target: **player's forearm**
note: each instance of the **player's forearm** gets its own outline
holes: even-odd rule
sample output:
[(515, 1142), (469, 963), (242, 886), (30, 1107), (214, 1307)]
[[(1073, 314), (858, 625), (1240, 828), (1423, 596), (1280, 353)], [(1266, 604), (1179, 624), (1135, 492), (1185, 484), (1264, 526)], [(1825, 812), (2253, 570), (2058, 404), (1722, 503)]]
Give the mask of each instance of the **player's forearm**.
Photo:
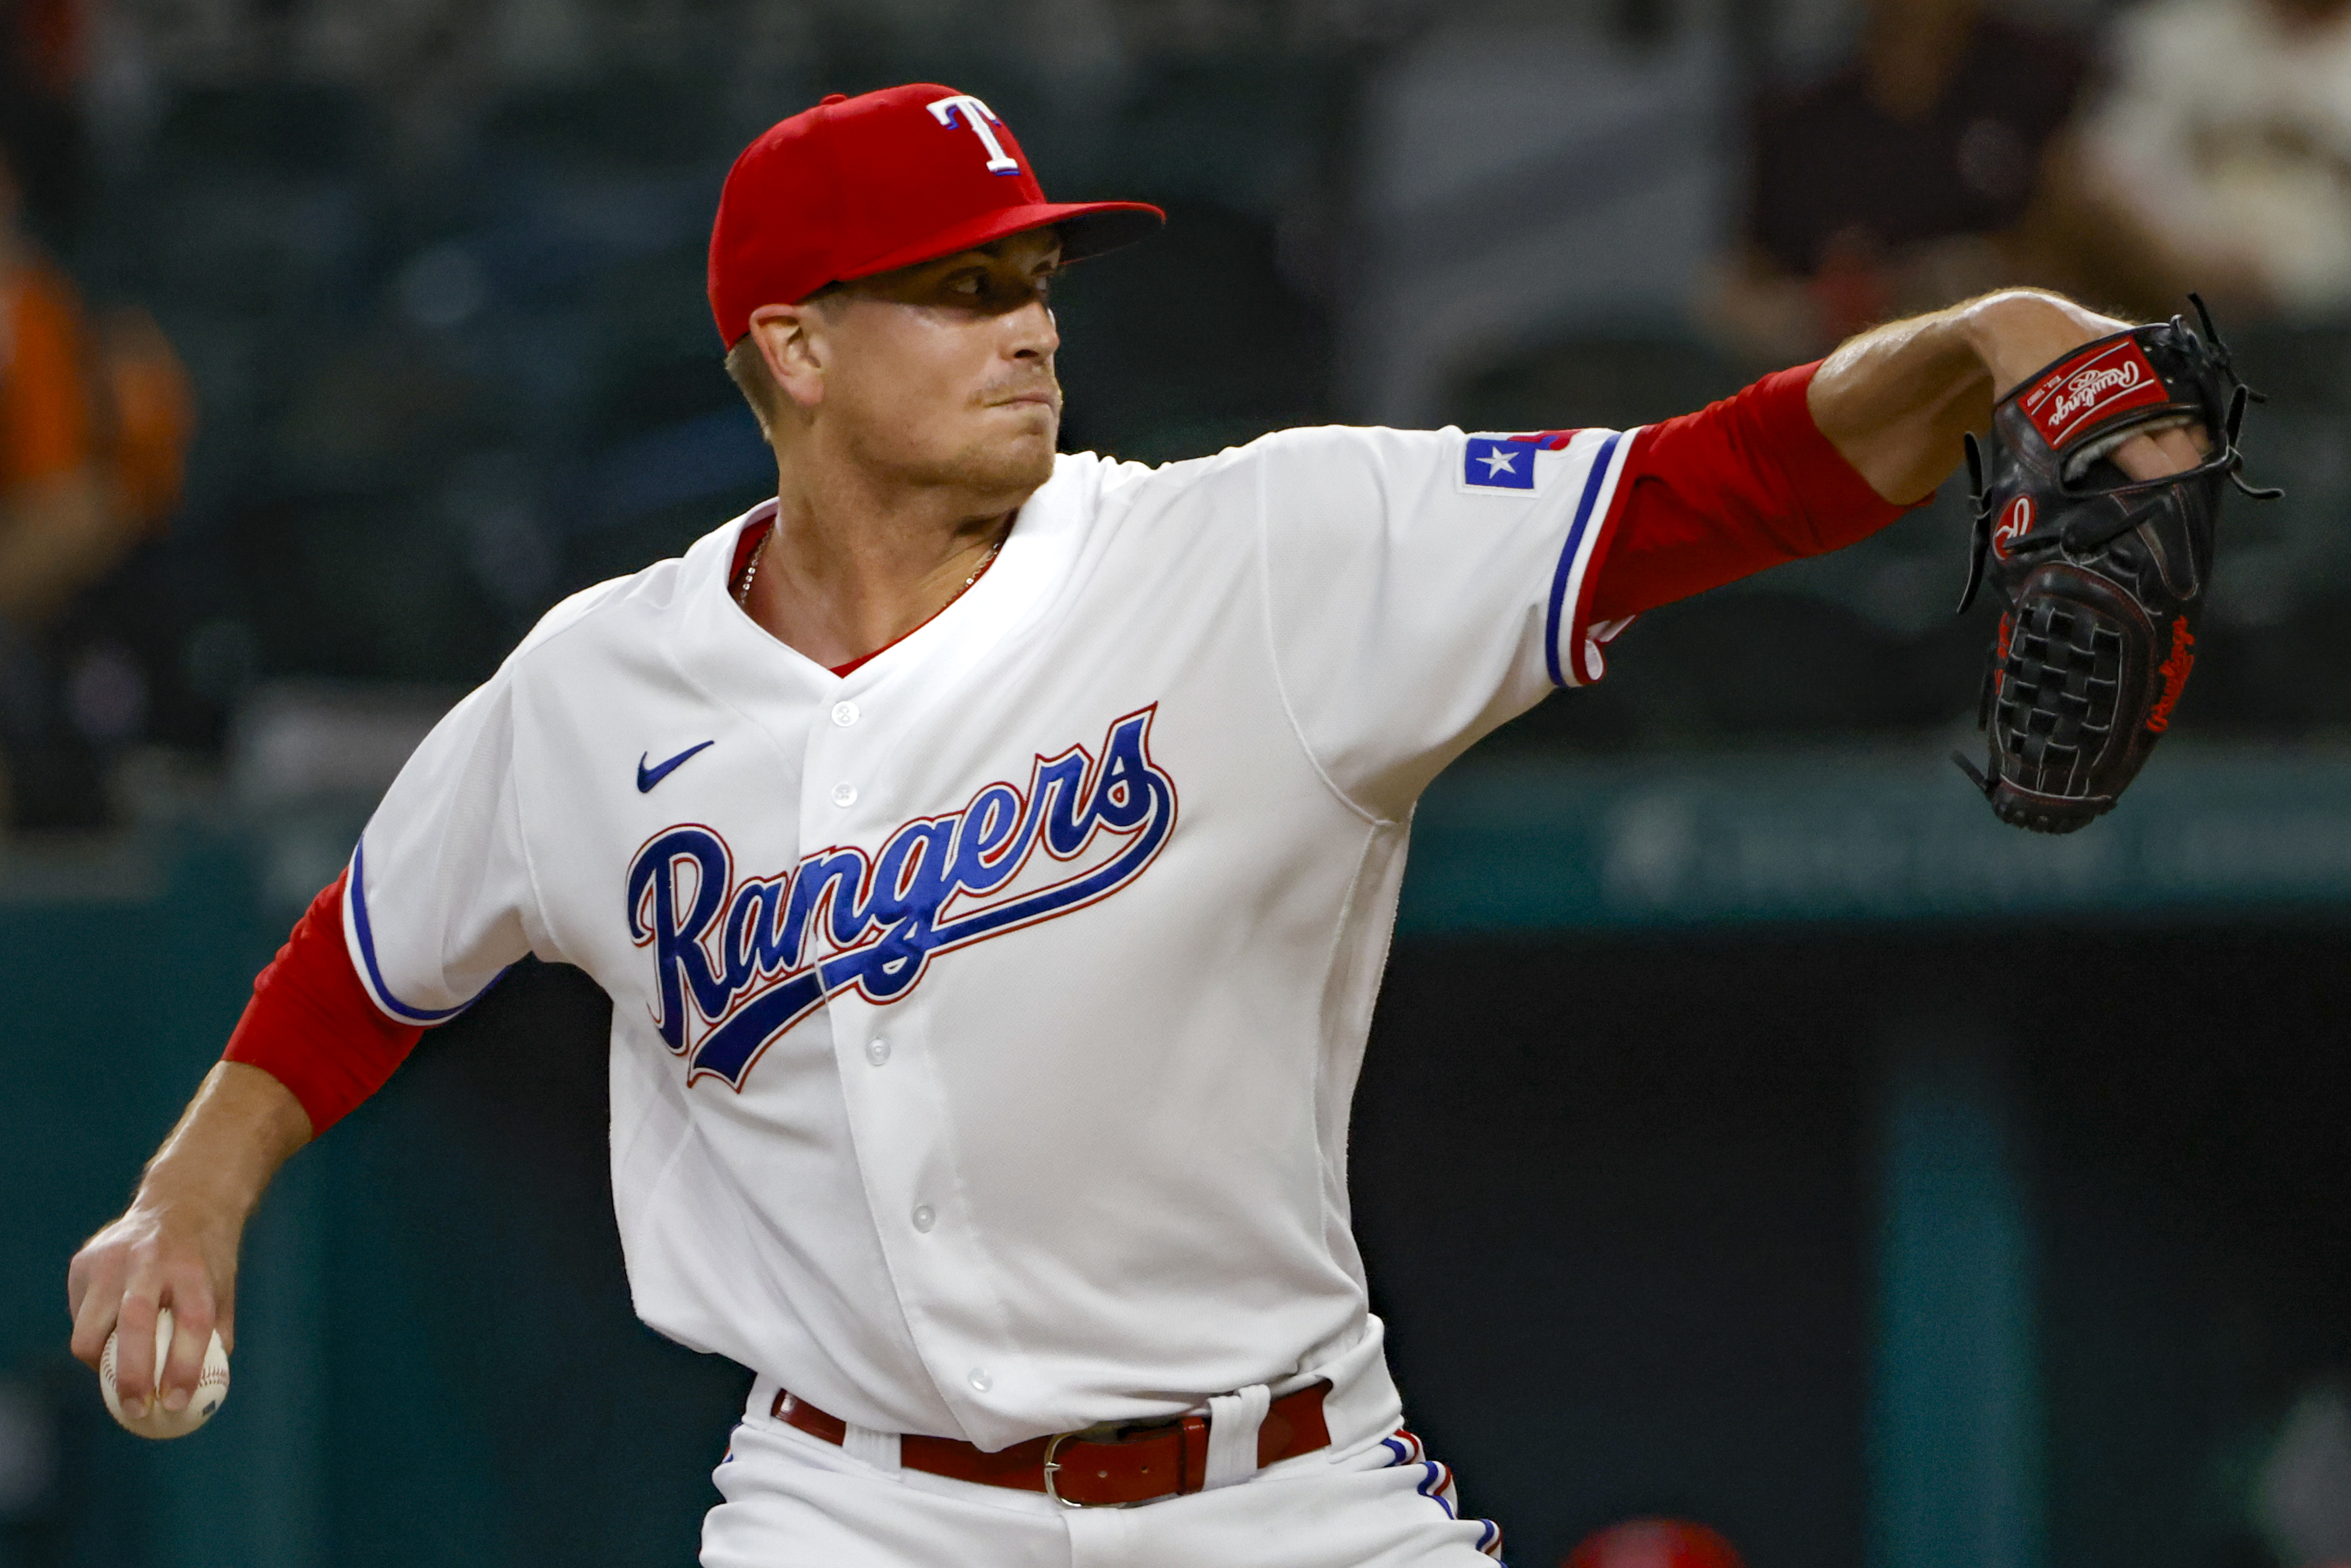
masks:
[[(127, 1302), (140, 1301), (141, 1321), (152, 1322), (155, 1306), (169, 1305), (193, 1339), (186, 1354), (174, 1354), (172, 1385), (182, 1406), (194, 1387), (204, 1333), (216, 1326), (226, 1343), (234, 1340), (234, 1284), (242, 1230), (279, 1166), (310, 1137), (310, 1120), (290, 1091), (260, 1069), (235, 1061), (216, 1064), (149, 1166), (130, 1208), (82, 1247), (68, 1270), (68, 1307), (75, 1319), (72, 1352), (93, 1367)], [(137, 1382), (152, 1370), (144, 1344), (129, 1353), (126, 1397), (136, 1397)]]
[(240, 1062), (216, 1063), (146, 1169), (132, 1207), (169, 1214), (200, 1227), (225, 1226), (240, 1231), (282, 1164), (312, 1137), (310, 1121), (296, 1096), (267, 1071)]
[(1988, 430), (1994, 400), (2035, 371), (2081, 344), (2125, 329), (2125, 325), (2051, 293), (2011, 289), (1871, 329), (1845, 342), (1823, 363), (1808, 390), (1810, 407), (1821, 430), (1880, 496), (1905, 504), (1924, 497), (1947, 477), (1961, 458), (1963, 432)]
[[(73, 1353), (95, 1367), (117, 1322), (151, 1323), (157, 1307), (170, 1306), (179, 1331), (164, 1380), (167, 1409), (181, 1409), (195, 1389), (206, 1333), (214, 1328), (233, 1346), (236, 1258), (244, 1227), (284, 1160), (386, 1081), (422, 1032), (378, 1012), (357, 977), (343, 940), (340, 915), (342, 878), (319, 894), (256, 987), (226, 1051), (150, 1165), (130, 1208), (81, 1248), (68, 1270), (68, 1307), (74, 1317)], [(135, 1419), (152, 1368), (148, 1346), (135, 1333), (117, 1374), (120, 1395)]]

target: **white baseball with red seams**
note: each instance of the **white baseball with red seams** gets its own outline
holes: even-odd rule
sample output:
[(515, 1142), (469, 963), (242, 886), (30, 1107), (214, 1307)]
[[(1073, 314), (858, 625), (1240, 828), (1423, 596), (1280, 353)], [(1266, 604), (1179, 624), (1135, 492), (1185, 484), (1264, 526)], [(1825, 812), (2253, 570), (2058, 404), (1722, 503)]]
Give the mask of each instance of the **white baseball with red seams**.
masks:
[(118, 1383), (119, 1330), (109, 1334), (101, 1353), (99, 1375), (102, 1399), (110, 1416), (125, 1429), (140, 1437), (161, 1440), (186, 1436), (204, 1425), (225, 1402), (230, 1381), (229, 1358), (219, 1331), (212, 1331), (201, 1365), (198, 1381), (188, 1404), (177, 1412), (165, 1408), (160, 1398), (161, 1376), (172, 1348), (175, 1315), (169, 1307), (159, 1308), (153, 1333), (153, 1354), (150, 1404), (139, 1417), (129, 1416), (120, 1402)]
[(940, 616), (843, 679), (768, 635), (728, 596), (738, 518), (674, 559), (568, 600), (423, 743), (374, 814), (350, 865), (344, 924), (353, 962), (379, 1008), (411, 1023), (448, 1017), (526, 953), (580, 966), (611, 995), (612, 1186), (636, 1309), (665, 1335), (733, 1358), (862, 1429), (960, 1436), (987, 1448), (1102, 1421), (1172, 1416), (1225, 1391), (1329, 1375), (1333, 1448), (1376, 1444), (1399, 1420), (1349, 1222), (1344, 1133), (1420, 790), (1461, 750), (1552, 688), (1598, 675), (1600, 634), (1583, 623), (1587, 575), (1632, 440), (1601, 430), (1541, 442), (1337, 428), (1286, 432), (1214, 457), (1155, 469), (1071, 455), (1023, 507), (995, 566)]

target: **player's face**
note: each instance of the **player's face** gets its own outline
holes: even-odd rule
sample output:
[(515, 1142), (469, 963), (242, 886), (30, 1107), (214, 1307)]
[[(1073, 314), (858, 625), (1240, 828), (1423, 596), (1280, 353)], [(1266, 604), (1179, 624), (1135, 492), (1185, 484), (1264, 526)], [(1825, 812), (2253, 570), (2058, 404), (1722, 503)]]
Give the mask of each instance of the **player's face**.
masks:
[(850, 285), (826, 311), (823, 414), (862, 466), (904, 481), (969, 488), (1016, 504), (1050, 476), (1062, 399), (1053, 368), (1059, 336), (1047, 299), (1050, 284), (1060, 265), (1060, 241), (1048, 230), (1018, 234), (982, 247)]

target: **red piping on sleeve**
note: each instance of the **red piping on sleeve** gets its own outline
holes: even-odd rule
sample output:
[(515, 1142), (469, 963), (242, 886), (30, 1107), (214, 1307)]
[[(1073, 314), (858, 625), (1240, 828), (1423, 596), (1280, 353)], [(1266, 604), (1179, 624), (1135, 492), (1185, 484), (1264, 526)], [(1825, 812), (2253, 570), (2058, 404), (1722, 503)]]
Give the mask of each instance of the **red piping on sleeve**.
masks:
[(1587, 577), (1588, 608), (1576, 625), (1614, 622), (1791, 560), (1838, 549), (1875, 533), (1913, 507), (1882, 498), (1818, 428), (1805, 396), (1819, 362), (1770, 374), (1730, 398), (1639, 431), (1618, 486), (1611, 525)]
[(292, 1092), (310, 1119), (314, 1137), (340, 1120), (387, 1082), (424, 1030), (390, 1019), (378, 1009), (360, 980), (346, 946), (342, 910), (348, 870), (314, 899), (271, 964), (256, 977), (254, 995), (228, 1042), (223, 1060), (246, 1063), (268, 1072)]

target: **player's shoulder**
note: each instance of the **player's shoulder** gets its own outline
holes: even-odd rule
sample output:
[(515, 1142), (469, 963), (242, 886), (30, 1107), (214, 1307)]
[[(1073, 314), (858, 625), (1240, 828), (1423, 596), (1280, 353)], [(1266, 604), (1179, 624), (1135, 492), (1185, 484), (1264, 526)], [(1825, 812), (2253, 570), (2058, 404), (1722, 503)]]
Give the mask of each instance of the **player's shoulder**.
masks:
[(1533, 498), (1563, 476), (1583, 472), (1620, 433), (1598, 428), (1526, 431), (1468, 431), (1451, 425), (1432, 429), (1403, 429), (1382, 426), (1326, 425), (1280, 431), (1223, 456), (1238, 465), (1261, 468), (1261, 481), (1275, 492), (1332, 489), (1353, 481), (1392, 495), (1421, 496), (1447, 490), (1462, 496)]
[(729, 554), (748, 514), (734, 518), (695, 541), (682, 555), (660, 559), (634, 572), (601, 581), (569, 595), (547, 611), (505, 662), (508, 674), (538, 674), (553, 669), (574, 670), (599, 652), (643, 647), (658, 623), (683, 612), (686, 598), (702, 577), (723, 571), (722, 556)]
[(1280, 428), (1200, 461), (1211, 467), (1253, 467), (1355, 463), (1422, 455), (1441, 450), (1460, 439), (1461, 432), (1453, 428), (1417, 430), (1384, 426), (1332, 423)]
[(1152, 465), (1101, 457), (1092, 454), (1077, 455), (1094, 467), (1095, 481), (1105, 498), (1121, 493), (1167, 496), (1203, 486), (1221, 488), (1221, 482), (1263, 483), (1290, 475), (1308, 484), (1348, 471), (1369, 471), (1387, 464), (1426, 463), (1458, 449), (1463, 434), (1456, 429), (1416, 431), (1373, 426), (1332, 424), (1282, 428), (1209, 455)]
[(1087, 457), (1102, 465), (1106, 497), (1123, 488), (1133, 503), (1155, 500), (1166, 513), (1271, 505), (1280, 509), (1403, 504), (1416, 507), (1446, 496), (1532, 500), (1589, 471), (1593, 463), (1613, 454), (1624, 433), (1600, 428), (1524, 432), (1471, 432), (1454, 426), (1426, 429), (1332, 424), (1282, 429), (1207, 456), (1150, 467)]
[(510, 658), (523, 660), (592, 619), (598, 611), (626, 591), (643, 573), (610, 579), (572, 593), (549, 609), (517, 645)]

